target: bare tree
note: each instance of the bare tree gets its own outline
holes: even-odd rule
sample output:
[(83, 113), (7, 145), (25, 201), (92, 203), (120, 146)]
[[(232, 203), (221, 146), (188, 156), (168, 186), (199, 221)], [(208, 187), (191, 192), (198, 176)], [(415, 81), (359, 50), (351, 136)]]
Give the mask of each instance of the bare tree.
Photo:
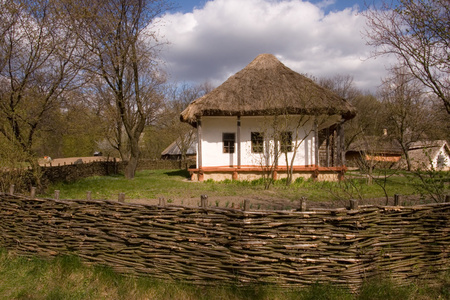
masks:
[(432, 128), (434, 122), (430, 119), (433, 115), (428, 109), (427, 103), (428, 103), (427, 95), (423, 90), (421, 85), (419, 85), (417, 79), (410, 74), (405, 68), (393, 69), (393, 74), (384, 80), (382, 88), (380, 90), (380, 96), (384, 104), (386, 123), (390, 135), (400, 144), (403, 154), (406, 158), (408, 170), (411, 170), (411, 162), (409, 158), (408, 152), (410, 144), (423, 138), (426, 137), (426, 132)]
[(354, 80), (352, 76), (347, 74), (348, 75), (340, 74), (333, 75), (335, 76), (321, 78), (318, 80), (318, 84), (334, 92), (339, 96), (345, 99), (351, 103), (354, 101), (351, 101), (362, 93), (354, 86), (353, 81)]
[(381, 131), (380, 127), (383, 119), (382, 112), (383, 114), (382, 104), (371, 94), (364, 93), (356, 88), (353, 83), (353, 76), (338, 74), (328, 78), (322, 78), (318, 81), (320, 85), (331, 90), (351, 103), (356, 108), (357, 112), (356, 117), (344, 123), (345, 133), (346, 137), (345, 142), (344, 149), (348, 150), (349, 146), (356, 141), (364, 139), (364, 135), (375, 135)]
[(78, 78), (80, 67), (78, 56), (82, 54), (82, 50), (78, 49), (79, 41), (73, 33), (67, 29), (65, 20), (59, 13), (57, 5), (52, 0), (38, 0), (34, 1), (20, 0), (18, 1), (2, 1), (1, 21), (8, 21), (1, 27), (0, 54), (0, 133), (18, 149), (27, 153), (31, 163), (33, 163), (33, 145), (36, 133), (42, 130), (43, 121), (50, 119), (53, 110), (58, 109), (62, 94), (79, 85)]
[(266, 190), (270, 187), (273, 182), (274, 174), (279, 168), (279, 163), (282, 159), (286, 168), (286, 185), (290, 185), (293, 181), (294, 169), (297, 155), (301, 146), (305, 146), (304, 141), (311, 137), (317, 127), (321, 125), (326, 118), (312, 115), (290, 115), (287, 111), (281, 114), (266, 116), (261, 123), (258, 130), (260, 131), (254, 133), (260, 135), (252, 141), (252, 156), (256, 158), (263, 171), (263, 179)]
[(74, 30), (87, 48), (90, 54), (87, 58), (88, 70), (96, 77), (101, 78), (106, 86), (110, 89), (114, 100), (114, 105), (127, 137), (129, 150), (128, 161), (125, 171), (125, 177), (130, 179), (134, 177), (140, 153), (139, 141), (146, 124), (150, 123), (157, 113), (163, 98), (160, 88), (165, 78), (157, 67), (156, 58), (156, 46), (158, 38), (152, 27), (152, 21), (168, 8), (167, 2), (163, 0), (158, 1), (144, 0), (114, 0), (104, 1), (96, 0), (92, 1), (65, 2), (65, 8), (74, 26)]
[(213, 88), (211, 84), (207, 82), (196, 86), (182, 85), (180, 88), (176, 89), (172, 101), (170, 101), (170, 109), (174, 114), (173, 123), (171, 127), (176, 136), (175, 137), (177, 147), (180, 148), (182, 164), (187, 167), (187, 153), (189, 149), (196, 140), (196, 135), (189, 124), (180, 122), (179, 117), (180, 113), (187, 107), (187, 105), (196, 99), (210, 92)]
[(363, 14), (367, 19), (368, 29), (365, 34), (368, 39), (368, 44), (376, 47), (374, 55), (394, 54), (402, 65), (408, 68), (411, 74), (434, 93), (443, 103), (448, 114), (450, 114), (450, 34), (449, 26), (450, 22), (450, 2), (446, 0), (410, 0), (388, 1), (383, 0), (380, 6), (373, 6)]

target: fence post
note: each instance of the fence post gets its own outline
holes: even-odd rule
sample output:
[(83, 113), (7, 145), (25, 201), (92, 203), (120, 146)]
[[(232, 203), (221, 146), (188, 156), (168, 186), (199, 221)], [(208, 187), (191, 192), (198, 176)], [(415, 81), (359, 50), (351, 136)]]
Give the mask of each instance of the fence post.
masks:
[(30, 197), (33, 198), (35, 198), (36, 194), (36, 187), (31, 187), (30, 193)]
[(446, 195), (445, 198), (444, 202), (446, 203), (450, 203), (450, 195)]
[(250, 209), (250, 200), (246, 199), (244, 201), (244, 211), (249, 211)]
[(119, 193), (118, 197), (118, 201), (122, 203), (126, 202), (125, 201), (125, 193)]
[(350, 199), (350, 210), (357, 210), (358, 208), (358, 200), (354, 199)]
[(307, 210), (307, 198), (305, 197), (301, 197), (300, 200), (300, 206), (299, 210), (303, 212)]
[(160, 197), (159, 200), (159, 206), (165, 207), (166, 206), (166, 202), (164, 197)]
[(394, 194), (394, 206), (399, 206), (400, 204), (401, 196), (398, 194)]
[(12, 184), (10, 186), (10, 190), (9, 192), (12, 196), (14, 194), (15, 186), (16, 185)]
[(59, 200), (60, 194), (60, 190), (55, 190), (54, 193), (54, 199)]
[(91, 200), (92, 199), (91, 196), (91, 191), (87, 191), (87, 197), (86, 195), (87, 200)]
[(206, 195), (201, 195), (201, 207), (203, 208), (207, 208), (208, 200), (207, 202), (208, 196)]

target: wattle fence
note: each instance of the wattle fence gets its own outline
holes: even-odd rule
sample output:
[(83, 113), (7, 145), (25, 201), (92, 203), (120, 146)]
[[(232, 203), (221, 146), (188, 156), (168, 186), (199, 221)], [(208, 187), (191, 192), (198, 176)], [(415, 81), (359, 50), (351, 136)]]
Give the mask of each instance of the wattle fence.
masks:
[(403, 207), (399, 206), (361, 206), (354, 209), (319, 209), (312, 211), (252, 211), (207, 207), (189, 207), (165, 205), (147, 205), (95, 200), (66, 200), (40, 199), (8, 194), (0, 194), (0, 246), (20, 255), (34, 255), (46, 257), (64, 254), (76, 254), (88, 263), (107, 265), (120, 272), (138, 275), (142, 274), (156, 278), (180, 280), (200, 284), (226, 284), (271, 283), (281, 286), (301, 286), (319, 282), (325, 282), (357, 290), (364, 280), (379, 275), (389, 276), (399, 284), (409, 283), (412, 278), (432, 279), (439, 273), (450, 269), (450, 203), (445, 203)]

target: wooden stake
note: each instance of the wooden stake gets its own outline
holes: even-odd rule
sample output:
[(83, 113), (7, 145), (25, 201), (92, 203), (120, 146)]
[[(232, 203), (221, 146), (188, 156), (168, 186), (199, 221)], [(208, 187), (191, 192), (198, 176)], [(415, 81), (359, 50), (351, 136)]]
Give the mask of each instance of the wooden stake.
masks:
[(350, 210), (357, 210), (358, 208), (358, 200), (354, 199), (351, 199), (350, 202)]
[(125, 201), (125, 193), (119, 193), (118, 197), (118, 201), (122, 203), (126, 202)]
[(207, 208), (208, 200), (207, 202), (208, 196), (206, 195), (201, 195), (201, 207), (203, 208)]
[(245, 199), (244, 202), (244, 211), (249, 211), (250, 209), (250, 201), (247, 199)]
[(300, 206), (299, 210), (303, 212), (307, 210), (307, 201), (306, 197), (301, 197), (300, 202)]
[(30, 197), (33, 198), (35, 198), (36, 194), (36, 187), (31, 187), (30, 193)]

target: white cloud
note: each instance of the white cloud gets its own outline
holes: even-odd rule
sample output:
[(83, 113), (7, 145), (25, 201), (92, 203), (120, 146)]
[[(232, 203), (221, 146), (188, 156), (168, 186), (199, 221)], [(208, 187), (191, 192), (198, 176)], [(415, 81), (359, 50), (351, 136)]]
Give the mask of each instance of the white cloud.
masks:
[(300, 73), (306, 73), (317, 77), (332, 76), (336, 74), (351, 74), (359, 88), (374, 90), (386, 73), (384, 67), (385, 59), (367, 60), (371, 50), (366, 44), (361, 35), (365, 22), (362, 16), (358, 15), (357, 6), (340, 11), (335, 11), (325, 14), (324, 7), (334, 1), (323, 1), (316, 5), (298, 0), (275, 1), (271, 0), (216, 0), (206, 2), (204, 7), (185, 14), (178, 13), (165, 15), (161, 21), (164, 26), (160, 28), (160, 32), (170, 43), (161, 53), (167, 64), (167, 69), (173, 80), (198, 83), (209, 81), (217, 85), (252, 61), (259, 53), (274, 53), (285, 65)]

